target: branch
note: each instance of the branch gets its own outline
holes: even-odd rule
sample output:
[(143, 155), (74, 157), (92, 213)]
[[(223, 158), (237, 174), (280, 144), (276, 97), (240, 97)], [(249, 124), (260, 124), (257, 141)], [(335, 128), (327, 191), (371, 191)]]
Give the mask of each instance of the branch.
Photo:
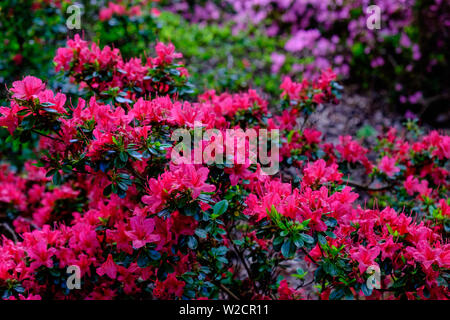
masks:
[(15, 243), (19, 242), (18, 241), (18, 238), (14, 230), (6, 223), (1, 223), (0, 226), (4, 227), (11, 235), (12, 236)]
[(253, 288), (254, 286), (254, 284), (252, 278), (250, 269), (247, 264), (245, 260), (245, 259), (240, 251), (236, 246), (233, 241), (231, 237), (231, 234), (228, 229), (227, 231), (228, 239), (229, 239), (238, 257), (241, 261), (245, 268), (248, 275), (248, 277), (252, 283)]
[(63, 143), (65, 142), (62, 139), (50, 136), (46, 134), (40, 132), (34, 129), (30, 130), (35, 133), (50, 139), (59, 141)]
[(306, 283), (303, 283), (296, 287), (296, 291), (297, 290), (304, 287), (308, 286), (314, 283), (315, 282), (314, 277), (311, 281), (305, 284)]
[(347, 185), (364, 190), (369, 191), (384, 191), (389, 189), (393, 187), (393, 184), (389, 184), (385, 186), (378, 188), (370, 188), (369, 185), (362, 185), (356, 182), (349, 180), (345, 181), (344, 181)]
[(140, 180), (143, 185), (145, 185), (147, 183), (147, 179), (135, 170), (131, 163), (126, 166), (126, 169), (128, 169), (136, 179)]
[(235, 295), (232, 291), (222, 284), (220, 283), (218, 283), (218, 286), (230, 296), (234, 299), (236, 300), (240, 300), (240, 298)]
[(318, 264), (315, 259), (311, 257), (309, 253), (305, 250), (306, 249), (302, 247), (302, 250), (307, 256), (314, 264), (318, 265)]
[(418, 115), (420, 117), (423, 115), (433, 102), (437, 101), (441, 99), (448, 99), (450, 96), (450, 94), (444, 93), (442, 94), (436, 95), (426, 99), (422, 99), (422, 100), (418, 102), (422, 105), (422, 107)]

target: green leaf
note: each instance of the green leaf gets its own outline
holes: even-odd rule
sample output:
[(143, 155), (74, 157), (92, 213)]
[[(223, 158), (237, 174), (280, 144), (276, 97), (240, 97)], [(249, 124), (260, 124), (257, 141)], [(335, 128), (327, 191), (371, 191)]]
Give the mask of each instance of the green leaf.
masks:
[(314, 242), (314, 238), (309, 235), (305, 234), (300, 234), (300, 236), (304, 242), (308, 243), (309, 244), (313, 244)]
[(149, 262), (149, 257), (144, 253), (142, 254), (140, 254), (137, 260), (137, 263), (140, 268), (144, 268), (147, 267), (150, 261)]
[(367, 283), (363, 283), (361, 287), (361, 289), (364, 295), (367, 296), (367, 297), (372, 295), (373, 289), (369, 289), (366, 284)]
[(341, 299), (344, 295), (345, 293), (343, 289), (336, 289), (332, 291), (329, 297), (330, 300), (337, 300)]
[(121, 161), (126, 163), (128, 159), (128, 155), (127, 153), (122, 151), (121, 153), (120, 151), (119, 157)]
[(273, 245), (276, 246), (280, 245), (284, 240), (284, 237), (276, 237), (273, 241)]
[(195, 233), (199, 238), (203, 238), (203, 239), (207, 237), (207, 232), (203, 229), (197, 229), (196, 228)]
[(142, 160), (142, 155), (138, 152), (135, 150), (128, 150), (128, 154), (137, 160)]
[(298, 267), (297, 272), (296, 274), (293, 274), (293, 276), (299, 279), (303, 279), (308, 273), (309, 272), (305, 272), (303, 269), (299, 268)]
[(45, 108), (41, 109), (43, 110), (50, 113), (58, 114), (58, 111), (52, 108)]
[(62, 171), (65, 173), (70, 174), (72, 171), (72, 166), (68, 165), (66, 165), (62, 167)]
[(338, 275), (338, 270), (334, 264), (330, 262), (326, 262), (323, 266), (324, 271), (330, 275), (334, 277)]
[(327, 243), (327, 241), (325, 237), (321, 234), (318, 235), (318, 240), (321, 245), (326, 245)]
[(49, 177), (54, 175), (55, 173), (56, 171), (57, 173), (57, 169), (53, 169), (49, 170), (46, 174), (46, 177)]
[(150, 250), (148, 253), (149, 257), (153, 260), (159, 260), (161, 258), (161, 254), (158, 251), (154, 250)]
[(115, 99), (117, 102), (122, 103), (127, 103), (132, 104), (130, 103), (134, 102), (129, 99), (124, 98), (119, 96), (118, 95)]
[(53, 176), (53, 184), (58, 185), (60, 185), (62, 181), (62, 178), (60, 173), (58, 172), (60, 171), (56, 171), (54, 175)]
[(35, 115), (30, 115), (23, 119), (20, 125), (24, 130), (30, 130), (32, 129), (34, 125), (36, 120), (34, 116)]
[(117, 183), (118, 188), (124, 191), (127, 191), (128, 189), (128, 185), (122, 181), (121, 181)]
[(336, 236), (333, 232), (329, 231), (325, 231), (325, 234), (331, 238), (334, 239), (336, 239)]
[(218, 256), (217, 259), (219, 261), (226, 264), (228, 263), (228, 260), (223, 256)]
[(225, 213), (228, 207), (228, 201), (226, 200), (222, 200), (214, 205), (213, 210), (213, 218), (217, 218), (218, 217), (224, 213)]
[(187, 243), (189, 248), (193, 250), (197, 248), (198, 243), (196, 239), (194, 238), (196, 237), (190, 236), (189, 235)]
[(119, 188), (117, 191), (117, 193), (116, 194), (120, 197), (118, 198), (124, 199), (126, 196), (126, 191), (123, 191), (125, 190)]
[(336, 226), (337, 224), (337, 220), (334, 218), (333, 217), (329, 218), (329, 219), (325, 221), (325, 223), (328, 227), (332, 227), (331, 228)]
[(359, 139), (366, 138), (376, 135), (377, 131), (371, 126), (370, 125), (366, 125), (357, 131), (357, 136)]
[(297, 248), (300, 248), (304, 246), (304, 241), (302, 239), (298, 238), (297, 237), (294, 241), (294, 245), (295, 244)]
[(211, 251), (214, 256), (218, 256), (225, 255), (227, 253), (228, 249), (227, 247), (223, 246), (216, 248), (212, 248)]
[(288, 239), (283, 244), (281, 248), (281, 252), (284, 257), (287, 258), (291, 257), (292, 254), (291, 251), (292, 242)]

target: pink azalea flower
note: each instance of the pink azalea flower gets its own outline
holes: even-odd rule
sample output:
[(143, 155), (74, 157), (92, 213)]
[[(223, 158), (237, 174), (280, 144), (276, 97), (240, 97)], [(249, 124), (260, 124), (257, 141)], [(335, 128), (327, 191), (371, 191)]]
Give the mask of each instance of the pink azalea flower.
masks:
[(333, 164), (328, 167), (326, 163), (322, 158), (316, 161), (308, 164), (304, 170), (304, 175), (302, 185), (307, 186), (311, 186), (317, 183), (322, 184), (327, 182), (340, 181), (342, 177), (342, 173), (338, 172), (338, 164)]
[(290, 77), (285, 77), (280, 87), (283, 91), (281, 95), (283, 97), (288, 95), (289, 99), (294, 100), (299, 99), (299, 96), (300, 92), (303, 88), (301, 84), (292, 81)]
[(180, 53), (175, 52), (175, 48), (173, 44), (171, 42), (167, 45), (161, 42), (158, 42), (155, 48), (158, 58), (155, 59), (154, 63), (158, 65), (165, 64), (170, 64), (172, 63), (174, 59), (182, 58), (184, 56)]
[(193, 165), (186, 165), (182, 166), (183, 172), (183, 179), (182, 181), (187, 188), (191, 189), (192, 193), (192, 198), (195, 199), (203, 192), (212, 192), (215, 190), (215, 186), (206, 183), (207, 177), (208, 179), (209, 169), (202, 167), (197, 170), (195, 168)]
[(52, 255), (53, 257), (57, 249), (53, 248), (47, 248), (47, 243), (42, 240), (37, 243), (37, 244), (33, 246), (29, 252), (30, 258), (34, 260), (31, 264), (31, 268), (35, 269), (43, 265), (49, 268), (53, 267)]
[(314, 129), (306, 128), (303, 130), (303, 134), (308, 144), (316, 144), (320, 143), (320, 138), (322, 134), (320, 131)]
[(184, 282), (177, 279), (175, 273), (170, 273), (172, 274), (168, 274), (166, 281), (161, 281), (157, 280), (155, 288), (153, 292), (154, 296), (160, 299), (173, 299), (176, 297), (180, 298), (182, 295), (184, 290), (185, 284)]
[(105, 274), (112, 279), (116, 279), (117, 274), (117, 270), (118, 270), (117, 266), (114, 262), (111, 254), (109, 254), (107, 259), (101, 266), (97, 268), (97, 274), (101, 276), (102, 276)]
[(415, 248), (409, 246), (406, 250), (410, 252), (416, 260), (422, 264), (426, 270), (430, 269), (431, 265), (436, 262), (438, 262), (439, 256), (440, 255), (442, 250), (439, 248), (432, 248), (429, 243), (425, 240), (423, 240), (419, 241), (419, 242)]
[(45, 89), (45, 84), (39, 79), (35, 77), (31, 76), (27, 76), (21, 81), (17, 81), (13, 82), (13, 86), (10, 90), (14, 93), (12, 96), (14, 98), (25, 100), (33, 99), (38, 97), (39, 93)]
[(8, 131), (12, 136), (14, 132), (18, 125), (18, 119), (17, 112), (19, 111), (19, 107), (14, 103), (12, 103), (12, 108), (2, 107), (0, 107), (0, 127), (7, 127)]
[(125, 231), (125, 234), (132, 240), (133, 246), (136, 250), (144, 246), (148, 243), (155, 242), (159, 240), (159, 236), (155, 234), (152, 234), (154, 230), (155, 224), (153, 219), (146, 219), (142, 216), (136, 216), (130, 219), (130, 223), (131, 231)]
[(352, 252), (351, 253), (351, 257), (359, 263), (358, 267), (361, 274), (363, 274), (367, 269), (370, 265), (376, 265), (375, 260), (377, 258), (381, 251), (379, 247), (374, 247), (370, 249), (365, 248), (365, 247), (361, 245), (357, 248), (354, 248)]
[(395, 158), (391, 158), (387, 156), (384, 156), (381, 160), (379, 167), (380, 171), (384, 172), (388, 177), (392, 177), (401, 170), (399, 168), (394, 164), (396, 164), (396, 160)]

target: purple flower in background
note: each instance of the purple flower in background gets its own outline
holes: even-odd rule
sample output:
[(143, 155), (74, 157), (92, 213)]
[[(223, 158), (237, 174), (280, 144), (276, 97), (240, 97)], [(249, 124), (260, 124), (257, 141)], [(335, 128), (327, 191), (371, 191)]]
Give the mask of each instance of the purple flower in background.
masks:
[(409, 96), (409, 99), (408, 99), (411, 104), (415, 104), (419, 102), (422, 98), (422, 92), (419, 91), (413, 94), (414, 95)]
[(411, 120), (413, 120), (418, 119), (417, 115), (411, 111), (409, 110), (407, 110), (405, 114), (405, 118)]
[(374, 68), (379, 67), (383, 65), (384, 65), (384, 59), (382, 57), (378, 57), (374, 59), (371, 62), (371, 67)]
[(400, 45), (407, 48), (411, 47), (411, 43), (412, 45), (410, 38), (404, 33), (403, 32), (400, 38)]
[(412, 48), (413, 52), (413, 59), (415, 60), (419, 60), (421, 58), (421, 54), (419, 46), (416, 44), (414, 44)]
[[(397, 91), (414, 92), (418, 89), (413, 80), (415, 73), (424, 69), (425, 78), (439, 67), (448, 65), (448, 61), (439, 61), (431, 63), (431, 56), (442, 56), (447, 47), (448, 37), (435, 35), (450, 26), (449, 14), (444, 14), (445, 1), (441, 0), (428, 1), (424, 8), (422, 17), (430, 27), (430, 38), (433, 42), (431, 49), (425, 41), (417, 42), (421, 35), (409, 31), (417, 29), (417, 0), (379, 0), (375, 1), (361, 0), (223, 0), (219, 6), (215, 0), (195, 1), (194, 12), (186, 0), (181, 0), (175, 4), (168, 4), (168, 9), (181, 14), (191, 21), (198, 22), (231, 22), (234, 35), (253, 26), (267, 35), (285, 43), (283, 49), (271, 54), (271, 72), (278, 73), (285, 64), (288, 55), (293, 63), (290, 69), (291, 73), (302, 72), (306, 75), (315, 75), (321, 68), (331, 67), (344, 78), (352, 73), (350, 68), (379, 68), (381, 73), (387, 70), (402, 79), (405, 88)], [(368, 30), (367, 25), (367, 16), (363, 9), (371, 4), (375, 4), (381, 8), (381, 30)], [(402, 103), (415, 103), (420, 97), (414, 93), (411, 97), (405, 95), (400, 98)], [(362, 66), (358, 56), (366, 55)], [(397, 46), (392, 47), (392, 39), (397, 40)], [(425, 52), (430, 61), (423, 61)], [(197, 6), (203, 6), (206, 10), (199, 10)], [(425, 63), (424, 68), (418, 67), (420, 63)], [(427, 91), (423, 90), (423, 95), (428, 95)], [(430, 49), (433, 55), (428, 54)]]
[(284, 54), (276, 53), (278, 52), (273, 52), (271, 56), (272, 65), (271, 68), (271, 72), (275, 74), (279, 72), (284, 63), (286, 58)]
[(299, 31), (286, 43), (285, 48), (288, 51), (294, 52), (303, 50), (304, 48), (308, 48), (312, 49), (314, 45), (316, 40), (320, 38), (321, 35), (319, 31), (315, 29), (311, 30), (301, 30)]

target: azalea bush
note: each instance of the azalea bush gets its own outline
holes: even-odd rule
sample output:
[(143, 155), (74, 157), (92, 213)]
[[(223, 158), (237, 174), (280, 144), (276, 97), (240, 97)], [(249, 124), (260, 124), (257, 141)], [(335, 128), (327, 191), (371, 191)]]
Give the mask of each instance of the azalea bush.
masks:
[[(77, 33), (85, 33), (89, 39), (102, 45), (108, 45), (120, 48), (124, 57), (132, 57), (142, 55), (154, 45), (158, 30), (157, 17), (160, 13), (155, 7), (154, 1), (137, 1), (131, 0), (113, 1), (33, 0), (20, 1), (12, 0), (5, 0), (0, 3), (0, 30), (5, 38), (0, 43), (0, 80), (6, 83), (10, 83), (21, 78), (26, 75), (31, 75), (52, 80), (48, 85), (53, 88), (61, 87), (61, 82), (57, 80), (52, 60), (55, 55), (57, 48), (63, 46), (67, 39)], [(0, 92), (0, 102), (6, 97), (5, 88), (1, 87)], [(79, 11), (80, 15), (79, 20), (73, 16)], [(74, 24), (78, 20), (79, 26)]]
[[(338, 104), (343, 89), (332, 69), (323, 69), (317, 77), (299, 79), (286, 77), (280, 80), (280, 100), (273, 106), (252, 88), (238, 93), (207, 91), (193, 97), (188, 72), (173, 44), (157, 42), (151, 56), (124, 58), (119, 49), (90, 42), (77, 35), (56, 51), (54, 69), (80, 91), (70, 100), (64, 92), (47, 89), (47, 80), (28, 75), (8, 85), (9, 103), (0, 108), (0, 126), (7, 128), (8, 136), (3, 142), (15, 144), (37, 139), (38, 143), (30, 146), (35, 159), (27, 160), (22, 171), (7, 164), (0, 165), (0, 213), (2, 236), (0, 248), (0, 292), (3, 299), (431, 299), (448, 299), (450, 248), (448, 242), (450, 203), (448, 199), (450, 137), (436, 131), (422, 132), (416, 120), (408, 120), (402, 133), (392, 129), (379, 133), (374, 145), (364, 146), (366, 142), (343, 135), (338, 145), (323, 141), (321, 132), (310, 126), (309, 117), (322, 105)], [(241, 153), (224, 163), (210, 161), (229, 150), (215, 138), (204, 136), (196, 146), (183, 141), (185, 147), (196, 147), (210, 156), (201, 163), (184, 162), (192, 155), (178, 150), (179, 144), (172, 134), (179, 128), (195, 134), (199, 125), (202, 133), (212, 128), (226, 136), (229, 129), (279, 132), (271, 138), (271, 155), (278, 147), (280, 172), (267, 175), (262, 164), (240, 159)], [(80, 288), (68, 288), (67, 267), (79, 268)], [(373, 269), (378, 271), (379, 287), (368, 285)]]
[[(0, 32), (4, 35), (4, 39), (0, 43), (0, 81), (5, 84), (21, 79), (25, 76), (30, 75), (46, 80), (49, 89), (59, 90), (63, 88), (69, 99), (78, 97), (77, 88), (69, 83), (66, 79), (61, 79), (55, 70), (53, 60), (58, 48), (64, 46), (67, 38), (79, 33), (96, 43), (121, 49), (122, 54), (126, 57), (145, 56), (154, 47), (157, 33), (159, 29), (157, 18), (159, 12), (155, 7), (155, 1), (136, 1), (132, 0), (120, 1), (75, 1), (69, 0), (57, 1), (29, 0), (23, 1), (7, 0), (0, 2)], [(5, 142), (0, 145), (0, 156), (8, 158), (15, 166), (22, 168), (26, 160), (33, 157), (32, 147), (37, 143), (33, 136), (28, 142)], [(7, 88), (4, 84), (0, 89), (0, 104), (4, 105), (8, 100)], [(8, 134), (4, 128), (0, 128), (0, 137), (3, 141), (7, 138)], [(80, 12), (79, 19), (74, 16)]]

